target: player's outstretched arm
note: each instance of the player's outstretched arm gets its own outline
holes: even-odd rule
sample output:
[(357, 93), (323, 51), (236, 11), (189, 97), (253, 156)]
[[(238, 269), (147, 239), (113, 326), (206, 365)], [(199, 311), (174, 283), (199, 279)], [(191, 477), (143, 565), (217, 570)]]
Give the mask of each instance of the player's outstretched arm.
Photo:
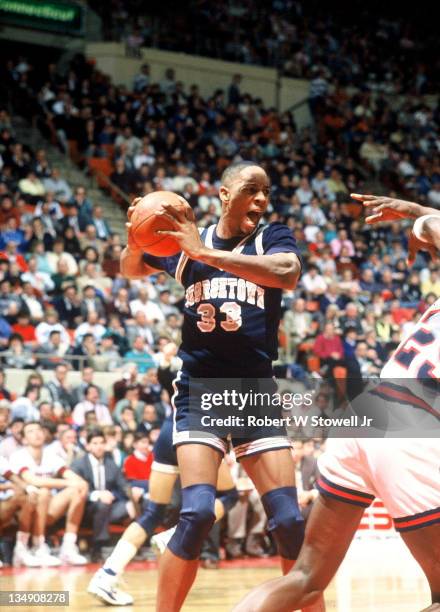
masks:
[(173, 224), (173, 230), (166, 230), (158, 231), (157, 234), (172, 236), (179, 244), (182, 250), (189, 258), (200, 261), (206, 264), (231, 273), (251, 282), (268, 287), (284, 289), (292, 289), (296, 287), (301, 271), (301, 265), (298, 257), (293, 253), (278, 253), (267, 255), (246, 255), (206, 247), (201, 239), (193, 218), (180, 211), (175, 210), (171, 205), (163, 204), (163, 210), (155, 214), (165, 216)]
[(130, 220), (136, 205), (142, 198), (136, 198), (128, 209), (127, 214), (128, 222), (126, 223), (127, 233), (127, 246), (122, 250), (120, 258), (120, 270), (123, 277), (130, 279), (135, 279), (142, 278), (160, 271), (146, 264), (143, 260), (143, 251), (137, 247), (132, 239), (131, 232), (131, 225)]
[(414, 202), (381, 196), (357, 194), (351, 194), (352, 198), (362, 203), (367, 208), (369, 215), (365, 220), (367, 224), (373, 224), (381, 222), (393, 221), (401, 219), (416, 219), (424, 215), (431, 214), (440, 215), (440, 211), (429, 207), (425, 207)]

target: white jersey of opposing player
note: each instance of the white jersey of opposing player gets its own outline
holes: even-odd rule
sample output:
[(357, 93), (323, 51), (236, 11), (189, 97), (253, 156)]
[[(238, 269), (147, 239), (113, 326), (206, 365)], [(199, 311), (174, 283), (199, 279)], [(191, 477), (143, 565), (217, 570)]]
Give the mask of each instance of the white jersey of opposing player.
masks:
[(431, 378), (440, 381), (440, 297), (430, 306), (417, 323), (411, 332), (399, 345), (381, 371), (380, 377), (388, 379), (404, 378), (409, 379), (424, 379)]

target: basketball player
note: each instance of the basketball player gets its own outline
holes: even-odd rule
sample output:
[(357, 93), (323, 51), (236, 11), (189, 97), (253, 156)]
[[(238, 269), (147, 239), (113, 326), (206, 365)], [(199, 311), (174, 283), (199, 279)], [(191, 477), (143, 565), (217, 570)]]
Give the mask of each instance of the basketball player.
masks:
[[(440, 439), (416, 438), (382, 438), (328, 439), (326, 452), (319, 459), (320, 478), (317, 484), (320, 494), (312, 510), (305, 536), (305, 541), (294, 569), (289, 575), (268, 582), (254, 589), (234, 608), (234, 612), (286, 612), (298, 609), (314, 601), (326, 587), (335, 574), (354, 536), (365, 509), (378, 495), (394, 519), (395, 527), (426, 575), (430, 586), (433, 604), (424, 612), (440, 611)], [(403, 340), (381, 372), (382, 382), (376, 388), (377, 393), (392, 406), (412, 406), (414, 411), (427, 411), (433, 427), (440, 431), (440, 413), (435, 406), (437, 388), (432, 394), (434, 405), (425, 405), (419, 397), (405, 387), (405, 380), (399, 385), (389, 379), (420, 379), (420, 387), (428, 387), (439, 382), (440, 320), (440, 298), (424, 314), (409, 336)], [(404, 218), (416, 219), (409, 240), (409, 262), (413, 262), (417, 251), (421, 249), (436, 255), (440, 249), (440, 211), (400, 200), (359, 195), (355, 197), (373, 210), (366, 220), (370, 224)]]
[[(173, 423), (172, 418), (167, 418), (164, 422), (153, 450), (154, 459), (149, 482), (149, 498), (146, 510), (140, 517), (128, 526), (112, 553), (105, 562), (104, 566), (97, 571), (89, 583), (88, 592), (107, 604), (118, 606), (133, 604), (133, 596), (119, 588), (118, 583), (127, 565), (134, 557), (147, 538), (153, 536), (155, 530), (163, 521), (167, 505), (170, 503), (174, 486), (179, 473), (176, 454), (172, 441), (172, 435)], [(216, 521), (221, 520), (225, 513), (233, 507), (238, 500), (238, 494), (225, 461), (223, 461), (219, 469), (215, 505), (215, 513)], [(155, 536), (152, 540), (160, 552), (163, 552), (174, 529), (170, 529)]]
[[(4, 528), (8, 525), (16, 513), (19, 512), (18, 522), (19, 524), (19, 532), (23, 531), (23, 526), (29, 523), (29, 517), (33, 515), (34, 507), (38, 501), (38, 489), (24, 482), (18, 475), (14, 474), (10, 468), (8, 460), (4, 457), (0, 456), (0, 534)], [(38, 567), (38, 562), (31, 551), (21, 545), (21, 543), (18, 538), (13, 555), (16, 564), (23, 565), (29, 567)], [(0, 560), (0, 567), (3, 565)]]
[[(26, 527), (22, 527), (23, 531), (17, 532), (17, 541), (21, 543), (20, 548), (15, 547), (14, 566), (25, 564), (23, 549), (27, 548), (31, 530), (34, 547), (33, 552), (34, 557), (39, 566), (55, 567), (62, 564), (83, 565), (87, 563), (87, 559), (78, 552), (77, 535), (88, 493), (88, 487), (86, 482), (66, 466), (64, 461), (45, 445), (44, 431), (40, 423), (32, 421), (24, 424), (23, 433), (24, 446), (10, 456), (10, 469), (21, 477), (26, 484), (38, 489), (38, 499), (28, 519)], [(45, 540), (46, 527), (54, 522), (66, 515), (65, 530), (58, 558), (51, 554)]]
[[(228, 446), (227, 438), (205, 429), (195, 430), (189, 424), (190, 380), (211, 378), (272, 379), (272, 361), (277, 355), (277, 336), (281, 310), (282, 289), (294, 289), (302, 270), (295, 241), (290, 230), (280, 223), (260, 225), (269, 202), (270, 182), (264, 169), (248, 161), (228, 166), (223, 173), (219, 192), (222, 208), (220, 222), (199, 232), (189, 212), (175, 210), (167, 202), (157, 214), (165, 217), (174, 229), (157, 232), (172, 237), (180, 244), (181, 253), (175, 257), (160, 258), (144, 254), (133, 242), (128, 223), (128, 245), (121, 255), (121, 269), (123, 276), (134, 279), (165, 270), (184, 285), (186, 298), (180, 355), (183, 366), (176, 379), (174, 399), (175, 413), (173, 441), (176, 448), (182, 484), (182, 507), (179, 523), (160, 562), (157, 601), (157, 612), (177, 612), (182, 606), (196, 575), (201, 546), (214, 521), (215, 486), (218, 468)], [(248, 434), (247, 439), (231, 437), (235, 453), (259, 492), (269, 521), (269, 528), (277, 542), (284, 572), (289, 571), (297, 557), (303, 538), (303, 520), (299, 509), (294, 478), (295, 470), (289, 441), (286, 435), (269, 426)]]

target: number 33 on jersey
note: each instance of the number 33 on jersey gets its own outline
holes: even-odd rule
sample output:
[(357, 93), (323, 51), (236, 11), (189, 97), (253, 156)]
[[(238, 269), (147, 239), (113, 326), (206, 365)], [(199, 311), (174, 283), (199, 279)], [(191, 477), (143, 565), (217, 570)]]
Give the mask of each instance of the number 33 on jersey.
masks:
[[(271, 361), (277, 358), (277, 337), (281, 311), (281, 289), (263, 287), (230, 273), (188, 258), (183, 254), (166, 258), (156, 258), (149, 255), (144, 256), (145, 262), (154, 267), (165, 270), (185, 286), (184, 321), (182, 331), (182, 345), (179, 353), (186, 368), (196, 377), (207, 370), (223, 371), (224, 375), (239, 377), (271, 370)], [(244, 238), (221, 239), (217, 236), (215, 224), (201, 231), (201, 237), (207, 247), (249, 255), (266, 255), (285, 252), (299, 254), (291, 230), (283, 224), (273, 223), (256, 229), (252, 234)]]

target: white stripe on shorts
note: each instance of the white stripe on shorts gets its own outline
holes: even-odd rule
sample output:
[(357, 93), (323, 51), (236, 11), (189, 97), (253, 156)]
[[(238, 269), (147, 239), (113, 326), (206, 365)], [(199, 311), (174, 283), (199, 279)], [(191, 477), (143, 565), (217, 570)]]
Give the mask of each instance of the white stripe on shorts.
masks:
[(271, 437), (261, 438), (256, 440), (241, 444), (233, 449), (237, 459), (243, 457), (252, 455), (272, 450), (276, 450), (285, 448), (292, 449), (292, 442), (286, 436), (277, 436), (275, 437)]
[(162, 473), (175, 474), (179, 474), (179, 467), (174, 465), (160, 463), (156, 461), (153, 461), (151, 469), (158, 472)]
[(202, 431), (177, 431), (174, 428), (173, 435), (173, 444), (176, 446), (182, 444), (188, 444), (190, 443), (207, 445), (219, 450), (225, 455), (228, 449), (225, 441), (211, 433)]

